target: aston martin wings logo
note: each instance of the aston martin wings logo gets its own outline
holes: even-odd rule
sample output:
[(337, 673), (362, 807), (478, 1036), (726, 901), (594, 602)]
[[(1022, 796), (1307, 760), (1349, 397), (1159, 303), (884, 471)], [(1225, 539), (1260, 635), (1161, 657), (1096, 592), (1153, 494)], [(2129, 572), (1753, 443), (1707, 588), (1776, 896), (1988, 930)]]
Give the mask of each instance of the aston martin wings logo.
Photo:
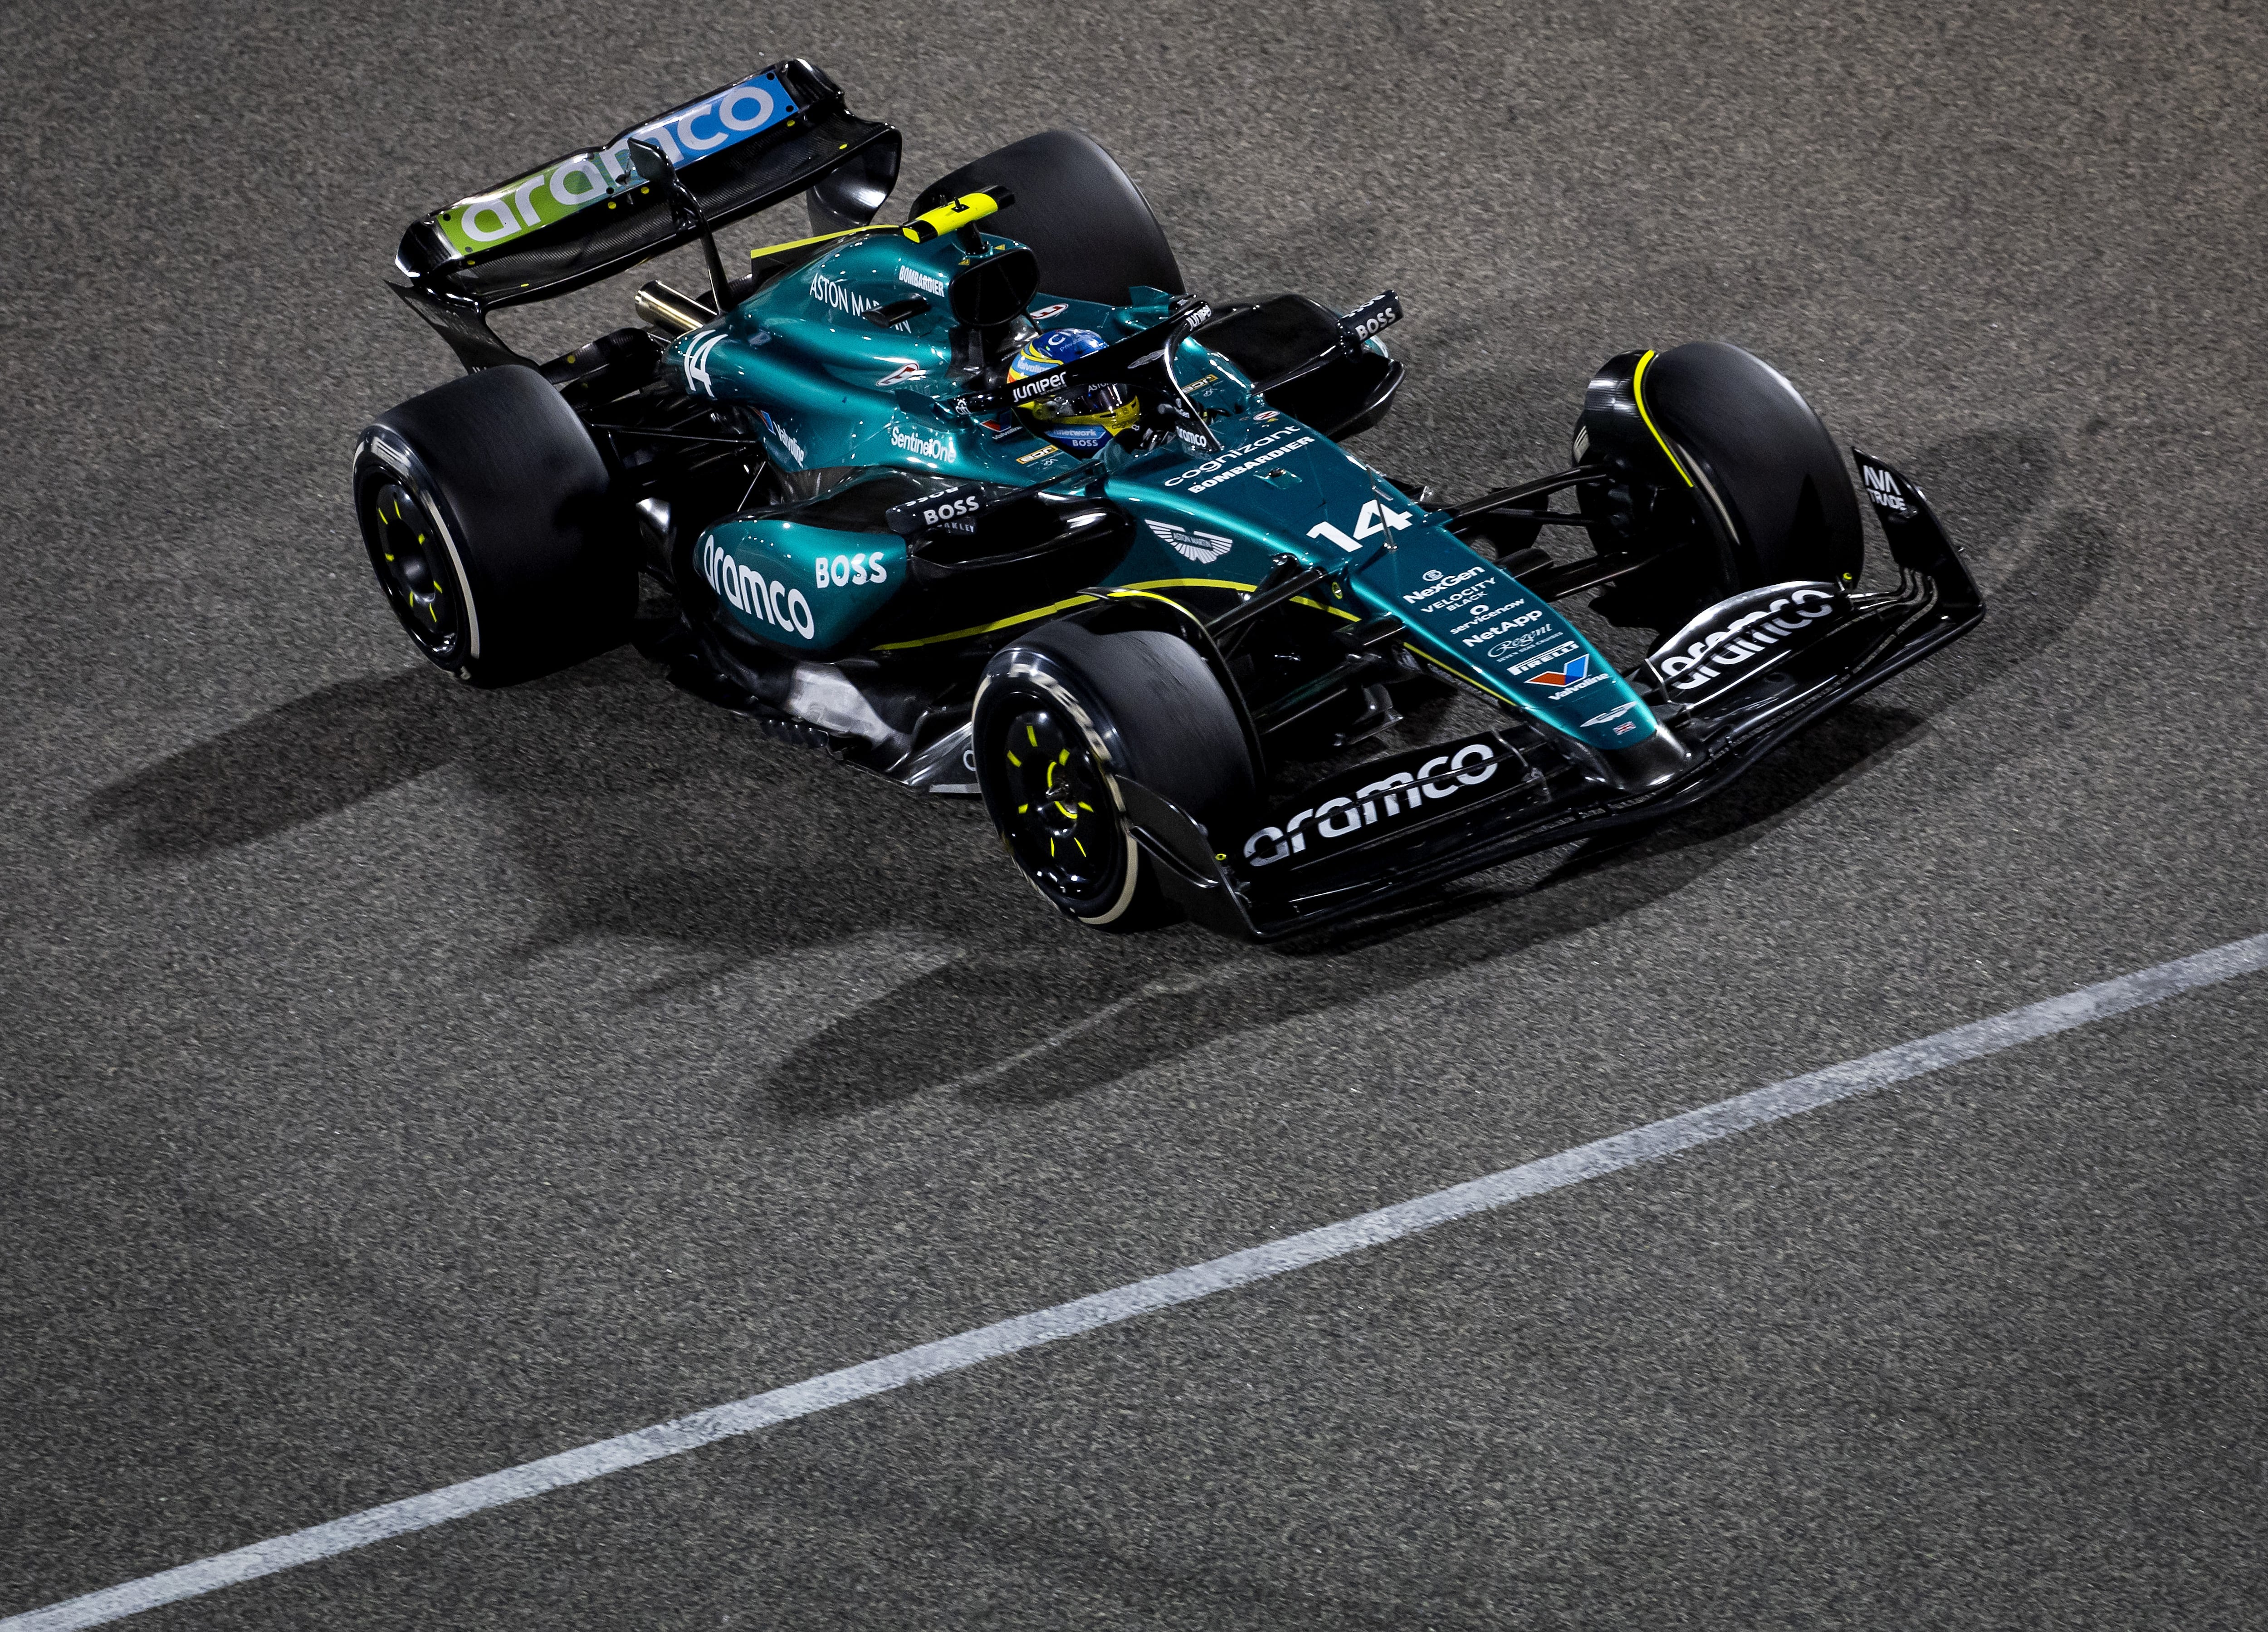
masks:
[(1193, 561), (1208, 565), (1219, 559), (1233, 548), (1234, 541), (1227, 536), (1187, 528), (1177, 524), (1152, 520), (1145, 523), (1159, 539), (1178, 553)]

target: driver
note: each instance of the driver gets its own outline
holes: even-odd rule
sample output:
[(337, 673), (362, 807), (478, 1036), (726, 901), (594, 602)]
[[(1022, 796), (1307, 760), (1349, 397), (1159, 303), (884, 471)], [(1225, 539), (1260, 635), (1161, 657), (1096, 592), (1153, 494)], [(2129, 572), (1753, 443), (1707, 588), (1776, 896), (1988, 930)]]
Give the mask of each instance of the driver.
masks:
[[(1117, 433), (1137, 423), (1139, 400), (1123, 386), (1114, 383), (1083, 387), (1023, 404), (1020, 410), (1038, 432), (1076, 454), (1091, 454), (1104, 447)], [(1102, 349), (1105, 343), (1093, 329), (1058, 328), (1026, 341), (1009, 365), (1006, 376), (1010, 383), (1043, 373)]]

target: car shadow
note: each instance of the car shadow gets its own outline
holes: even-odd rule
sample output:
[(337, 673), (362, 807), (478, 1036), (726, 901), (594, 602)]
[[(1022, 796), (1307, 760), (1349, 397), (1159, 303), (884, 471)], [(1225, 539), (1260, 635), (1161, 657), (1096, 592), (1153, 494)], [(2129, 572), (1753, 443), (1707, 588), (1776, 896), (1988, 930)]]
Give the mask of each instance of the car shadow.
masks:
[[(429, 774), (457, 779), (512, 838), (529, 906), (520, 940), (494, 956), (524, 960), (592, 936), (650, 940), (673, 949), (634, 1002), (755, 961), (891, 933), (939, 949), (943, 960), (817, 1031), (749, 1087), (751, 1115), (833, 1118), (929, 1091), (1002, 1106), (1062, 1097), (1241, 1033), (1386, 993), (1599, 926), (1675, 893), (1932, 727), (1932, 721), (2063, 637), (2100, 590), (2114, 546), (2100, 522), (2072, 510), (2030, 526), (2053, 484), (2054, 447), (2036, 432), (2008, 429), (1954, 438), (1911, 461), (1985, 584), (1992, 612), (1980, 631), (1868, 698), (1813, 727), (1717, 798), (1638, 835), (1529, 858), (1379, 918), (1302, 943), (1261, 949), (1182, 927), (1140, 936), (1097, 936), (1049, 914), (1005, 861), (972, 802), (916, 797), (812, 753), (763, 739), (743, 721), (674, 690), (654, 666), (627, 647), (541, 682), (503, 691), (475, 691), (423, 668), (325, 687), (105, 786), (84, 808), (136, 868), (178, 868), (338, 815)], [(1998, 738), (1965, 734), (1962, 753), (1996, 751)]]

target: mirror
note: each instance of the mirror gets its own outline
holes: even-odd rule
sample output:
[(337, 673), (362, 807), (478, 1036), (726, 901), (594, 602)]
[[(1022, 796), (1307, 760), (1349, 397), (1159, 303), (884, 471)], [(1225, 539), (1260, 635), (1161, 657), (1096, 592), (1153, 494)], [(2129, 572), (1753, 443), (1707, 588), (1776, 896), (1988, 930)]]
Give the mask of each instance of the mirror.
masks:
[(1003, 250), (960, 270), (948, 284), (947, 298), (954, 318), (962, 326), (990, 329), (1010, 321), (1023, 310), (1039, 286), (1039, 262), (1030, 249), (1019, 246)]

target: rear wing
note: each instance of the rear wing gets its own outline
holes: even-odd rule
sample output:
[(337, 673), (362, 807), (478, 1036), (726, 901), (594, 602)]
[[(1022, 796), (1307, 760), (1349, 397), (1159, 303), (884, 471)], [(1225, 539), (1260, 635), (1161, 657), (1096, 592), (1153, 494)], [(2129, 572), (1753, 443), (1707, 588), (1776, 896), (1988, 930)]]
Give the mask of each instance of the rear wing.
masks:
[(565, 154), (500, 187), (456, 201), (412, 223), (401, 238), (395, 263), (410, 282), (391, 286), (439, 332), (469, 369), (521, 360), (486, 325), (488, 310), (563, 294), (696, 240), (701, 229), (682, 204), (688, 195), (700, 223), (713, 230), (804, 192), (814, 232), (866, 225), (887, 197), (898, 172), (901, 142), (895, 128), (850, 115), (839, 85), (801, 58), (780, 63), (628, 129), (603, 145)]

